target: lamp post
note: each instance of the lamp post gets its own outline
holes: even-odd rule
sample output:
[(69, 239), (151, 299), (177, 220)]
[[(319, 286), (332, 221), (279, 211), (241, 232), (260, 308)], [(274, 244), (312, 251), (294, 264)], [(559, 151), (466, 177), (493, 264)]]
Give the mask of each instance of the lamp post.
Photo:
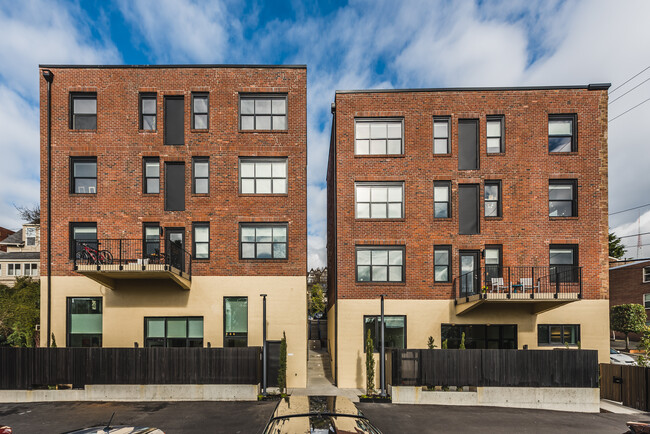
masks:
[(267, 339), (266, 316), (266, 300), (267, 294), (260, 294), (261, 297), (263, 297), (263, 342), (263, 380), (262, 387), (263, 385), (262, 395), (265, 396), (267, 395)]
[(50, 70), (46, 69), (42, 71), (43, 76), (47, 83), (47, 178), (47, 266), (47, 340), (46, 338), (47, 347), (50, 347), (51, 333), (51, 203), (52, 163), (51, 138), (51, 86), (54, 75)]
[(380, 323), (381, 331), (381, 342), (380, 365), (380, 397), (386, 397), (385, 372), (385, 332), (384, 309), (384, 299), (385, 295), (383, 294), (379, 297), (381, 297), (381, 319)]

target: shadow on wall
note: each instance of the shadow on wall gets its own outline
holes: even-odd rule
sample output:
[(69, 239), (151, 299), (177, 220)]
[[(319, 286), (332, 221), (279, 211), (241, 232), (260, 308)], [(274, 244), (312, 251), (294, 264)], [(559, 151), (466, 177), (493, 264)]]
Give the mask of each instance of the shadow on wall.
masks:
[(143, 280), (145, 279), (132, 282), (120, 282), (116, 290), (106, 290), (104, 303), (106, 308), (117, 308), (122, 307), (135, 308), (140, 307), (144, 308), (161, 307), (186, 307), (188, 303), (190, 291), (181, 289), (177, 284), (170, 280), (163, 279), (157, 280)]

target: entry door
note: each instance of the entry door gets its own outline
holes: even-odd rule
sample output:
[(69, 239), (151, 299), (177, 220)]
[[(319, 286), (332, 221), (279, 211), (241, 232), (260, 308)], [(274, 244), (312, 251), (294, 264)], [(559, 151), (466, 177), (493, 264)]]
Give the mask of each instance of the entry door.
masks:
[(184, 228), (174, 228), (166, 228), (165, 233), (165, 240), (166, 250), (169, 260), (170, 265), (184, 272), (185, 251), (184, 234)]
[(469, 296), (477, 293), (480, 285), (479, 274), (479, 251), (460, 251), (460, 282), (461, 296)]
[(280, 356), (280, 349), (281, 341), (271, 341), (267, 340), (267, 387), (278, 387), (279, 360)]

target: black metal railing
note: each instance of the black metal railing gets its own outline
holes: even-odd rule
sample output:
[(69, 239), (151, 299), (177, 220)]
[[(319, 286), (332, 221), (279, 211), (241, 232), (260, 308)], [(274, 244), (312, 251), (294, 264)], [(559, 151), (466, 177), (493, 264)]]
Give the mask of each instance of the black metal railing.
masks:
[(454, 279), (454, 287), (456, 298), (464, 298), (476, 295), (480, 295), (486, 298), (495, 299), (501, 298), (506, 299), (512, 298), (513, 294), (520, 298), (528, 294), (532, 298), (549, 298), (549, 294), (558, 298), (560, 294), (578, 294), (578, 298), (582, 298), (582, 268), (573, 266), (498, 266), (488, 265), (482, 270), (474, 270), (461, 275)]
[(186, 278), (191, 279), (192, 271), (192, 256), (180, 244), (173, 242), (153, 242), (140, 239), (101, 239), (97, 240), (90, 240), (76, 241), (73, 261), (75, 270), (79, 270), (79, 266), (96, 266), (98, 271), (105, 270), (134, 271), (153, 271), (157, 270), (169, 271)]

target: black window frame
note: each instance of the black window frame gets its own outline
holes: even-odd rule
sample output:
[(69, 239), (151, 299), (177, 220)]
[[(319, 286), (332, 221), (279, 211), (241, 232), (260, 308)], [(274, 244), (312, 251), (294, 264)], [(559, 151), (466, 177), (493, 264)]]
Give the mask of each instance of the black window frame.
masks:
[[(451, 283), (452, 275), (452, 245), (434, 245), (433, 269), (434, 277), (434, 283)], [(448, 260), (446, 264), (436, 264), (436, 251), (446, 251), (448, 256)], [(447, 280), (436, 280), (436, 267), (447, 267)]]
[[(363, 322), (362, 326), (363, 330), (363, 350), (366, 354), (366, 342), (367, 338), (366, 325), (366, 318), (375, 318), (374, 329), (374, 334), (375, 338), (373, 340), (373, 353), (380, 353), (380, 338), (379, 338), (381, 330), (380, 326), (381, 320), (381, 315), (363, 315)], [(407, 315), (384, 315), (384, 324), (387, 317), (388, 318), (404, 318), (404, 349), (408, 349), (407, 335), (408, 337), (407, 328)], [(385, 349), (394, 348), (392, 347), (386, 346)]]
[[(486, 349), (490, 341), (497, 341), (499, 349), (518, 349), (518, 334), (519, 328), (517, 324), (478, 324), (474, 323), (464, 324), (458, 324), (442, 323), (440, 327), (442, 341), (447, 340), (449, 349), (458, 349), (462, 336), (463, 331), (466, 335), (465, 344), (467, 349), (474, 349), (481, 346), (476, 343), (483, 343)], [(490, 337), (489, 329), (498, 329), (498, 338)], [(470, 331), (472, 328), (482, 331), (482, 337), (476, 340), (475, 337), (478, 333)], [(505, 336), (506, 329), (511, 329), (513, 333), (513, 338), (511, 339)], [(505, 343), (511, 342), (509, 348)]]
[[(139, 115), (139, 130), (146, 131), (151, 131), (156, 132), (158, 129), (158, 122), (157, 109), (158, 111), (157, 102), (157, 92), (141, 92), (138, 99)], [(144, 113), (143, 104), (143, 100), (154, 100), (155, 110), (154, 114), (148, 113)], [(153, 116), (154, 120), (154, 129), (144, 129), (144, 116)]]
[[(87, 195), (96, 195), (98, 187), (98, 161), (97, 157), (89, 156), (71, 156), (69, 162), (69, 171), (70, 177), (69, 188), (70, 194)], [(75, 177), (75, 163), (87, 163), (91, 162), (95, 164), (95, 177)], [(76, 180), (79, 179), (90, 180), (95, 179), (95, 192), (76, 192)]]
[[(144, 316), (144, 336), (143, 341), (144, 347), (150, 347), (149, 342), (162, 340), (163, 344), (162, 347), (167, 348), (175, 348), (204, 347), (205, 339), (205, 316)], [(167, 336), (168, 328), (168, 319), (186, 319), (186, 338), (170, 338)], [(147, 325), (147, 319), (164, 319), (164, 337), (147, 337), (148, 330)], [(201, 319), (203, 326), (203, 338), (193, 338), (189, 337), (189, 327), (190, 319)], [(169, 339), (185, 339), (185, 346), (175, 346), (171, 347), (167, 345)], [(200, 345), (190, 345), (190, 343), (197, 343), (200, 339)], [(160, 347), (157, 344), (156, 347)]]
[[(209, 130), (209, 112), (210, 114), (209, 92), (191, 92), (191, 129), (196, 130), (202, 131)], [(195, 109), (194, 102), (196, 98), (205, 98), (207, 103), (205, 112), (196, 112)], [(196, 128), (196, 116), (203, 116), (203, 114), (206, 118), (206, 128)]]
[[(548, 195), (549, 217), (550, 219), (559, 218), (574, 217), (578, 217), (578, 183), (576, 179), (549, 179)], [(572, 189), (572, 199), (570, 200), (562, 199), (564, 200), (551, 200), (550, 191), (552, 185), (562, 186), (566, 186), (570, 185)], [(571, 202), (571, 216), (551, 216), (551, 202)]]
[[(547, 121), (548, 145), (547, 149), (550, 154), (561, 154), (574, 153), (578, 151), (577, 142), (577, 114), (549, 114)], [(552, 121), (561, 121), (564, 120), (571, 120), (571, 135), (551, 135), (548, 131), (548, 127)], [(568, 151), (552, 151), (550, 146), (550, 142), (552, 137), (571, 137), (571, 149)]]
[[(159, 222), (144, 222), (143, 225), (143, 239), (142, 237), (143, 245), (142, 247), (143, 251), (143, 256), (147, 258), (156, 260), (160, 260), (162, 252), (161, 247), (162, 230)], [(147, 238), (147, 228), (157, 228), (158, 237), (157, 241), (149, 241)], [(153, 252), (148, 251), (150, 246), (154, 246)]]
[[(403, 245), (357, 245), (355, 248), (355, 282), (365, 284), (388, 284), (405, 283), (406, 279), (406, 247)], [(381, 266), (386, 268), (386, 280), (373, 280), (373, 267), (376, 267), (372, 263), (372, 252), (369, 266), (365, 264), (359, 265), (358, 262), (358, 251), (387, 251), (387, 264), (376, 265), (377, 267)], [(401, 280), (390, 280), (390, 266), (396, 267), (390, 264), (390, 251), (399, 251), (402, 253), (401, 274)], [(359, 280), (359, 266), (366, 266), (370, 267), (370, 280)]]
[[(405, 155), (405, 142), (404, 119), (400, 117), (394, 118), (362, 118), (354, 118), (354, 156), (384, 156), (388, 157), (395, 156), (401, 156)], [(371, 152), (371, 137), (372, 133), (369, 133), (368, 142), (368, 153), (358, 153), (357, 140), (367, 140), (357, 138), (358, 123), (369, 123), (369, 129), (372, 130), (372, 124), (398, 124), (400, 125), (400, 153), (389, 153), (388, 150), (389, 145), (388, 140), (398, 140), (395, 138), (389, 138), (388, 135), (384, 138), (377, 139), (385, 141), (386, 152), (381, 154), (376, 154)]]
[[(247, 195), (287, 195), (288, 193), (289, 182), (288, 175), (288, 157), (239, 157), (239, 193)], [(242, 177), (242, 163), (254, 163), (252, 164), (263, 163), (279, 163), (281, 162), (285, 164), (285, 174), (284, 178), (274, 177), (273, 174), (273, 166), (271, 169), (271, 178), (259, 177), (256, 174), (252, 177)], [(257, 193), (257, 179), (269, 179), (271, 183), (271, 193)], [(255, 192), (252, 193), (248, 192), (243, 192), (243, 179), (250, 179), (254, 180), (255, 187), (254, 188)], [(274, 185), (273, 181), (277, 179), (284, 179), (286, 192), (274, 192)], [(255, 172), (257, 169), (255, 165)]]
[[(192, 157), (192, 194), (209, 195), (210, 193), (210, 164), (209, 157), (198, 156), (196, 157)], [(206, 163), (208, 168), (208, 172), (207, 176), (198, 177), (196, 174), (196, 163)], [(207, 180), (207, 191), (198, 193), (197, 190), (197, 180), (202, 179)]]
[(69, 259), (73, 260), (75, 258), (76, 248), (76, 241), (74, 238), (74, 231), (75, 227), (94, 227), (95, 229), (96, 236), (95, 240), (89, 240), (89, 243), (94, 243), (98, 245), (98, 229), (97, 222), (69, 222)]
[[(354, 183), (354, 197), (355, 219), (364, 220), (382, 220), (405, 219), (405, 183), (402, 181), (388, 181), (384, 182), (376, 181), (360, 181)], [(372, 202), (372, 188), (390, 188), (392, 187), (401, 187), (401, 213), (399, 217), (390, 217), (389, 212), (390, 204), (399, 203), (397, 202), (391, 202), (388, 196), (389, 194), (387, 191), (387, 197), (385, 202)], [(358, 210), (358, 196), (357, 191), (358, 187), (367, 187), (371, 188), (369, 202), (360, 202), (368, 204), (369, 217), (359, 217)], [(372, 204), (386, 204), (386, 217), (372, 217)]]
[[(142, 167), (143, 179), (143, 194), (160, 194), (160, 172), (161, 170), (159, 157), (143, 157)], [(147, 176), (146, 169), (147, 167), (147, 163), (153, 163), (155, 162), (158, 166), (158, 177)], [(148, 179), (158, 179), (158, 192), (148, 192)]]
[[(486, 180), (484, 183), (484, 193), (483, 197), (484, 201), (484, 217), (488, 219), (493, 218), (498, 218), (502, 217), (502, 180)], [(487, 186), (497, 186), (497, 200), (487, 200)], [(487, 216), (487, 203), (496, 202), (497, 215)]]
[[(288, 131), (289, 127), (288, 98), (288, 94), (284, 93), (270, 93), (266, 94), (255, 93), (257, 94), (249, 93), (239, 93), (239, 102), (238, 106), (239, 110), (239, 116), (238, 123), (240, 131)], [(257, 116), (267, 116), (267, 114), (255, 114), (255, 108), (252, 114), (242, 114), (242, 100), (265, 100), (267, 99), (271, 100), (271, 111), (268, 115), (271, 119), (270, 129), (256, 129), (257, 120)], [(279, 100), (281, 99), (285, 100), (285, 111), (284, 115), (285, 119), (285, 128), (281, 129), (273, 128), (273, 120), (274, 116), (283, 116), (281, 115), (274, 115), (272, 105), (272, 100)], [(253, 129), (244, 129), (242, 119), (244, 115), (253, 117)]]
[[(452, 212), (451, 189), (451, 181), (434, 181), (433, 200), (434, 205), (433, 214), (434, 219), (452, 219)], [(447, 201), (437, 201), (436, 199), (435, 188), (437, 187), (447, 187)], [(436, 217), (436, 204), (444, 204), (445, 202), (447, 205), (447, 215), (444, 217)]]
[[(432, 152), (434, 156), (446, 155), (450, 155), (452, 146), (451, 141), (452, 136), (451, 131), (451, 116), (434, 116), (432, 123)], [(436, 153), (435, 143), (436, 139), (443, 139), (443, 137), (436, 137), (435, 132), (435, 126), (436, 122), (443, 122), (447, 123), (447, 138), (446, 136), (447, 144), (447, 152), (443, 153)]]
[[(501, 154), (505, 153), (505, 115), (486, 115), (486, 154), (490, 155)], [(488, 122), (500, 122), (500, 136), (490, 136), (488, 133)], [(493, 139), (499, 137), (499, 152), (490, 151), (488, 143), (489, 139)]]
[[(223, 347), (248, 347), (248, 329), (249, 305), (247, 296), (223, 296)], [(247, 308), (247, 330), (245, 333), (241, 332), (228, 332), (226, 326), (227, 322), (226, 303), (227, 299), (245, 299)], [(236, 345), (237, 342), (242, 343), (243, 341), (243, 345)]]
[[(289, 243), (288, 241), (289, 237), (288, 222), (249, 222), (243, 223), (243, 222), (239, 224), (239, 261), (287, 261), (289, 258)], [(242, 232), (244, 228), (264, 228), (267, 227), (273, 228), (280, 227), (284, 227), (286, 232), (285, 241), (283, 242), (275, 242), (271, 240), (271, 258), (259, 258), (257, 252), (258, 248), (257, 246), (258, 242), (256, 239), (253, 243), (249, 242), (244, 243), (242, 240)], [(247, 258), (243, 257), (243, 244), (255, 244), (255, 257), (251, 258)], [(285, 244), (285, 257), (274, 257), (274, 244)], [(267, 242), (262, 244), (268, 244)]]
[[(579, 266), (579, 244), (549, 244), (549, 263), (550, 283), (556, 283), (556, 274), (550, 270), (555, 267), (572, 267), (573, 272), (571, 272), (567, 277), (565, 274), (567, 270), (559, 271), (563, 273), (560, 277), (560, 282), (565, 283), (577, 283), (581, 277), (577, 270)], [(551, 264), (551, 250), (563, 250), (572, 250), (573, 262), (572, 264)]]
[[(210, 260), (210, 242), (211, 244), (210, 235), (210, 224), (209, 220), (204, 222), (192, 222), (192, 259), (201, 260)], [(208, 241), (204, 241), (198, 242), (196, 238), (196, 228), (207, 228), (208, 232)], [(206, 257), (200, 257), (202, 258), (197, 257), (196, 248), (198, 244), (207, 244), (208, 248), (208, 252)]]
[[(537, 336), (538, 334), (537, 345), (540, 346), (547, 346), (556, 347), (565, 346), (566, 342), (557, 343), (551, 342), (551, 327), (561, 327), (560, 335), (564, 337), (565, 333), (564, 329), (570, 327), (576, 327), (576, 343), (569, 343), (569, 346), (578, 346), (578, 344), (581, 340), (581, 324), (537, 324)], [(546, 341), (542, 341), (543, 328), (546, 328)]]
[[(503, 277), (503, 246), (500, 244), (486, 244), (484, 248), (484, 255), (485, 285), (491, 285), (491, 278), (499, 278)], [(498, 250), (498, 262), (496, 265), (487, 263), (487, 250)]]
[[(90, 347), (103, 347), (103, 297), (84, 297), (74, 296), (72, 297), (66, 297), (66, 347), (73, 347), (71, 343), (71, 338), (73, 333), (71, 333), (71, 306), (72, 300), (92, 300), (98, 302), (97, 306), (99, 306), (99, 312), (102, 316), (102, 332), (99, 337), (98, 345), (91, 345)], [(77, 334), (80, 335), (88, 335), (92, 336), (97, 334)]]
[[(97, 92), (69, 92), (69, 127), (71, 130), (86, 131), (97, 131), (98, 103)], [(75, 114), (74, 107), (74, 103), (76, 99), (94, 99), (96, 107), (94, 115), (88, 114)], [(95, 117), (95, 128), (77, 128), (77, 117), (88, 118)]]

